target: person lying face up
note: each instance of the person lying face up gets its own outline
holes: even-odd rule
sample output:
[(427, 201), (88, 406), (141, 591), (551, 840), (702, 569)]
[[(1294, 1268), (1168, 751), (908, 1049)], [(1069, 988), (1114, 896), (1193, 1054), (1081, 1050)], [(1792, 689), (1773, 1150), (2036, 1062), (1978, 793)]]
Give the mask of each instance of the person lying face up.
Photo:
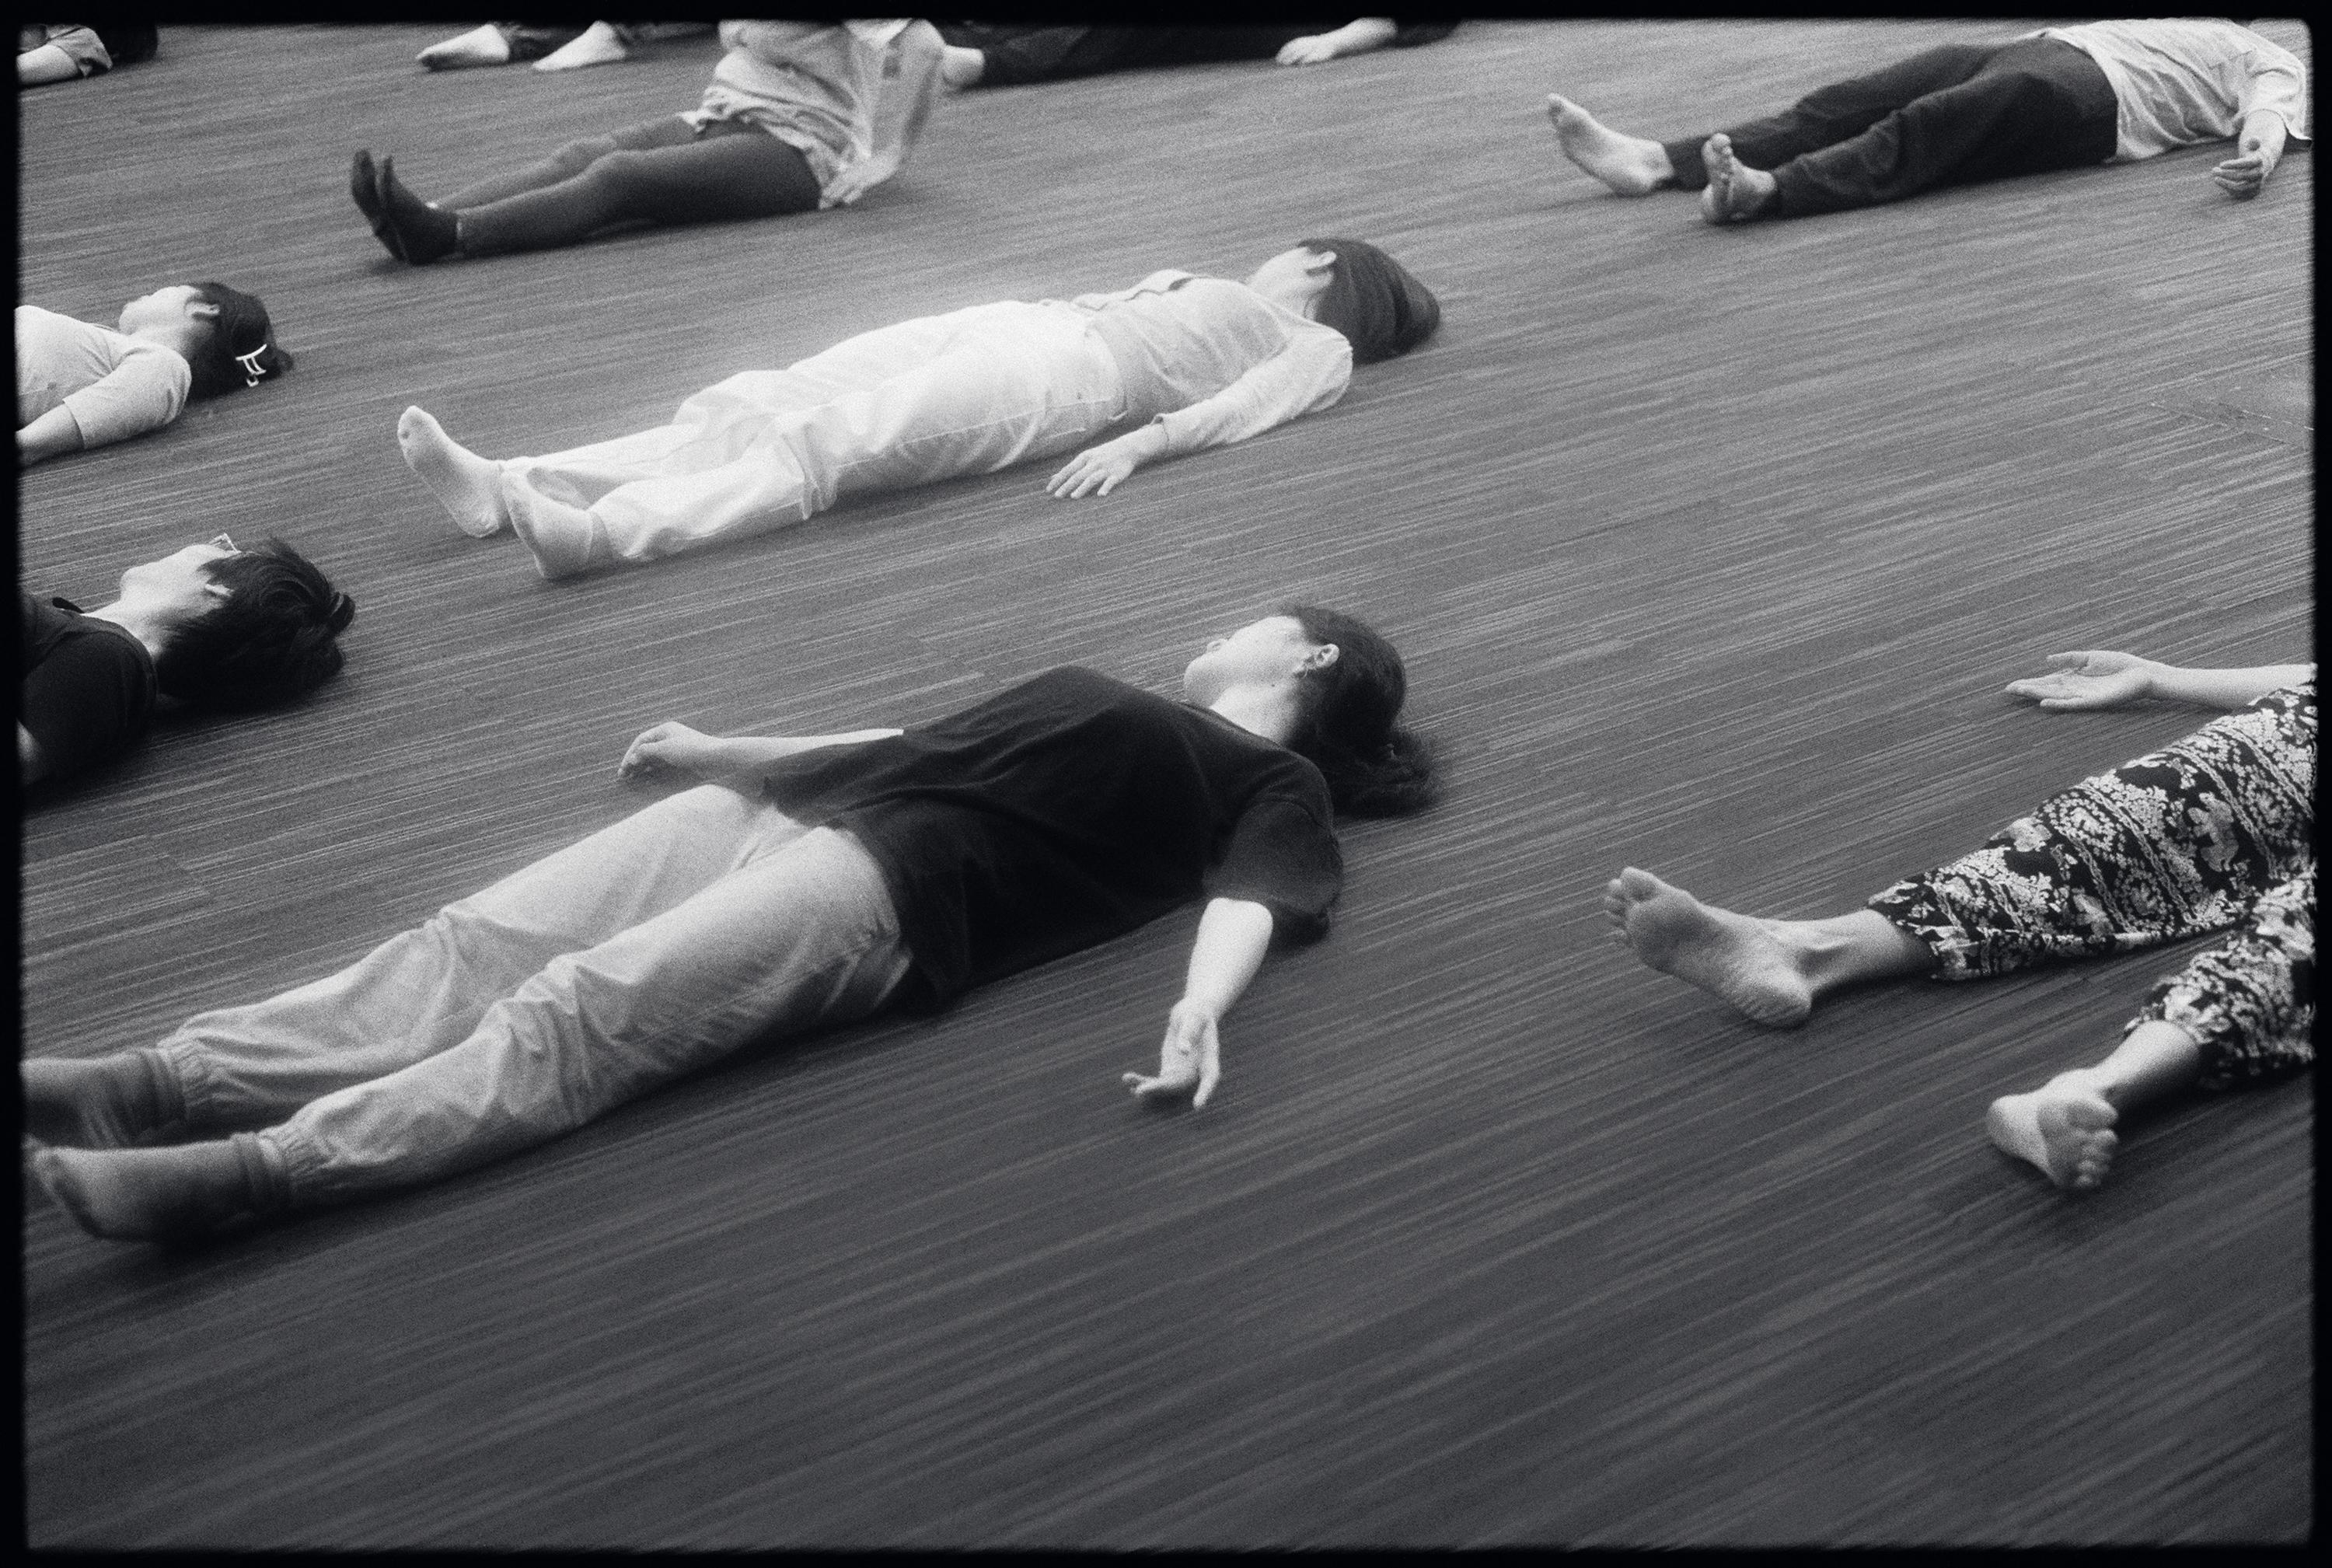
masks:
[(1166, 269), (1121, 292), (980, 305), (865, 332), (783, 369), (737, 374), (685, 400), (667, 425), (545, 456), (489, 460), (455, 443), (427, 411), (408, 407), (397, 425), (405, 458), (463, 531), (480, 538), (514, 530), (547, 578), (677, 554), (803, 521), (848, 498), (1076, 454), (1047, 484), (1062, 500), (1108, 494), (1147, 464), (1241, 440), (1336, 403), (1354, 367), (1401, 357), (1433, 335), (1441, 315), (1432, 291), (1378, 246), (1352, 238), (1314, 238), (1268, 258), (1242, 282)]

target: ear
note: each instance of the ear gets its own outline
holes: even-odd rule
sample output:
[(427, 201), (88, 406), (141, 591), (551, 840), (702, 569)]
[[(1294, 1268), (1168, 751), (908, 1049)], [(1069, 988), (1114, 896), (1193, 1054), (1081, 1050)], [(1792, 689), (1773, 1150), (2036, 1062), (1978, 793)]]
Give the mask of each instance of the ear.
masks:
[(221, 316), (221, 310), (217, 302), (203, 300), (189, 301), (186, 307), (187, 314), (194, 320), (215, 320)]
[(1306, 271), (1314, 273), (1324, 272), (1333, 267), (1337, 260), (1337, 253), (1332, 251), (1307, 252)]
[(1333, 666), (1342, 655), (1338, 645), (1333, 644), (1324, 644), (1314, 649), (1305, 656), (1302, 667), (1305, 672), (1324, 671)]

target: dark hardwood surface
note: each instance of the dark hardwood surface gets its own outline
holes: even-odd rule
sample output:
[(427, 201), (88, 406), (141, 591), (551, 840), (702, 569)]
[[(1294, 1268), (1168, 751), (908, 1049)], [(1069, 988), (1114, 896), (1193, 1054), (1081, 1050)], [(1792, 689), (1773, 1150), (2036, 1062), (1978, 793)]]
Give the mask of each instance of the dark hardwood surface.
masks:
[[(24, 1229), (25, 1507), (36, 1545), (1188, 1545), (2303, 1541), (2312, 1531), (2311, 1083), (2193, 1102), (2134, 1126), (2108, 1188), (2071, 1201), (1983, 1142), (1985, 1102), (2103, 1051), (2177, 951), (1955, 989), (1919, 983), (1845, 996), (1798, 1032), (1763, 1032), (1603, 941), (1601, 884), (1627, 862), (1758, 913), (1826, 914), (1968, 846), (2057, 787), (2184, 732), (2193, 710), (2045, 716), (1999, 693), (2054, 650), (2116, 646), (2195, 664), (2311, 657), (2312, 152), (2297, 147), (2256, 204), (2221, 196), (2206, 148), (1811, 221), (1710, 231), (1689, 196), (1614, 199), (1557, 157), (1541, 97), (1563, 90), (1621, 128), (1668, 137), (1712, 128), (1931, 43), (2017, 32), (1990, 22), (1470, 23), (1445, 43), (1300, 71), (1232, 65), (968, 94), (941, 104), (913, 161), (858, 208), (416, 270), (387, 260), (344, 195), (349, 153), (368, 144), (428, 196), (580, 135), (693, 106), (718, 51), (699, 39), (586, 73), (421, 72), (411, 54), (449, 27), (167, 28), (153, 62), (22, 95), (21, 299), (100, 320), (160, 282), (218, 277), (263, 294), (301, 364), (285, 383), (196, 406), (168, 432), (25, 473), (18, 532), (25, 583), (100, 602), (122, 567), (221, 531), (294, 540), (360, 600), (344, 678), (297, 712), (163, 729), (140, 753), (22, 822), (24, 1049), (95, 1055), (332, 970), (455, 897), (640, 805), (611, 771), (628, 738), (656, 719), (762, 733), (916, 722), (1064, 660), (1167, 686), (1198, 642), (1294, 596), (1349, 607), (1398, 640), (1451, 783), (1438, 812), (1349, 830), (1347, 901), (1330, 941), (1271, 964), (1226, 1028), (1226, 1087), (1203, 1114), (1144, 1112), (1116, 1078), (1152, 1061), (1195, 915), (990, 988), (936, 1019), (882, 1021), (744, 1058), (494, 1169), (183, 1255), (90, 1240), (34, 1196)], [(1037, 467), (878, 500), (723, 550), (570, 584), (542, 583), (515, 543), (462, 539), (398, 460), (393, 422), (414, 401), (489, 455), (545, 451), (659, 421), (691, 390), (917, 312), (1123, 286), (1160, 265), (1232, 272), (1315, 233), (1380, 240), (1440, 292), (1446, 328), (1413, 359), (1363, 371), (1342, 406), (1234, 448), (1156, 466), (1106, 500), (1053, 502)]]

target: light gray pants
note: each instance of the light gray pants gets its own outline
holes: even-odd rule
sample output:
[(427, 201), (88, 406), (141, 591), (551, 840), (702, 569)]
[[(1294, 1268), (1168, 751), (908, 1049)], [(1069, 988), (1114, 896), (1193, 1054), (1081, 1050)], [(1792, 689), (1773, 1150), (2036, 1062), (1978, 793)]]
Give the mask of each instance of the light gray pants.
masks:
[(803, 827), (760, 798), (711, 784), (669, 797), (454, 904), (338, 973), (256, 1004), (198, 1014), (156, 1047), (196, 1130), (273, 1123), (257, 1139), (283, 1200), (301, 1209), (428, 1181), (548, 1141), (661, 1084), (719, 1060), (754, 1038), (866, 1016), (893, 995), (910, 964), (878, 867), (846, 832)]
[(1115, 360), (1080, 313), (1064, 305), (1005, 301), (903, 322), (856, 336), (782, 370), (742, 372), (686, 399), (669, 425), (545, 456), (504, 460), (502, 483), (589, 512), (616, 559), (642, 562), (806, 520), (847, 496), (995, 471), (1027, 459), (1063, 455), (1092, 442), (1124, 413), (1124, 396)]

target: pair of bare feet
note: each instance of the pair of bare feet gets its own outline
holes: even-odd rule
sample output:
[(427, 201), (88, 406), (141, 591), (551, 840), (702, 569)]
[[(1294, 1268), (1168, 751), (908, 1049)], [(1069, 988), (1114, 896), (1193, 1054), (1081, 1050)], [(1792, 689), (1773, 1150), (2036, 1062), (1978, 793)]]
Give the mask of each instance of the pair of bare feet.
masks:
[(542, 576), (552, 580), (578, 574), (598, 562), (596, 541), (597, 524), (588, 512), (540, 496), (525, 485), (504, 483), (502, 464), (481, 456), (454, 441), (434, 416), (417, 406), (406, 407), (397, 424), (397, 440), (405, 460), (464, 534), (485, 539), (509, 526), (529, 548)]
[[(1819, 995), (1842, 983), (1922, 972), (1932, 963), (1923, 944), (1871, 911), (1824, 921), (1781, 921), (1747, 916), (1709, 904), (1640, 869), (1630, 866), (1607, 884), (1603, 902), (1613, 941), (1631, 948), (1648, 966), (1705, 990), (1754, 1021), (1776, 1028), (1802, 1023)], [(1987, 1133), (2000, 1150), (2032, 1163), (2060, 1188), (2088, 1191), (2104, 1181), (2116, 1149), (2117, 1112), (2095, 1073), (2078, 1071), (2058, 1076), (2038, 1090), (1997, 1098), (1987, 1111)]]
[[(1676, 182), (1677, 173), (1661, 143), (1618, 132), (1601, 124), (1582, 108), (1559, 95), (1550, 94), (1546, 102), (1563, 152), (1577, 166), (1620, 196), (1643, 196)], [(1710, 135), (1702, 147), (1702, 159), (1708, 178), (1701, 196), (1704, 218), (1714, 225), (1746, 222), (1766, 212), (1777, 189), (1773, 175), (1742, 164), (1725, 133)]]
[[(435, 71), (506, 65), (513, 57), (508, 34), (491, 22), (424, 49), (416, 58), (423, 66)], [(532, 62), (535, 71), (556, 72), (623, 62), (630, 53), (620, 33), (609, 23), (595, 21), (579, 35)]]

